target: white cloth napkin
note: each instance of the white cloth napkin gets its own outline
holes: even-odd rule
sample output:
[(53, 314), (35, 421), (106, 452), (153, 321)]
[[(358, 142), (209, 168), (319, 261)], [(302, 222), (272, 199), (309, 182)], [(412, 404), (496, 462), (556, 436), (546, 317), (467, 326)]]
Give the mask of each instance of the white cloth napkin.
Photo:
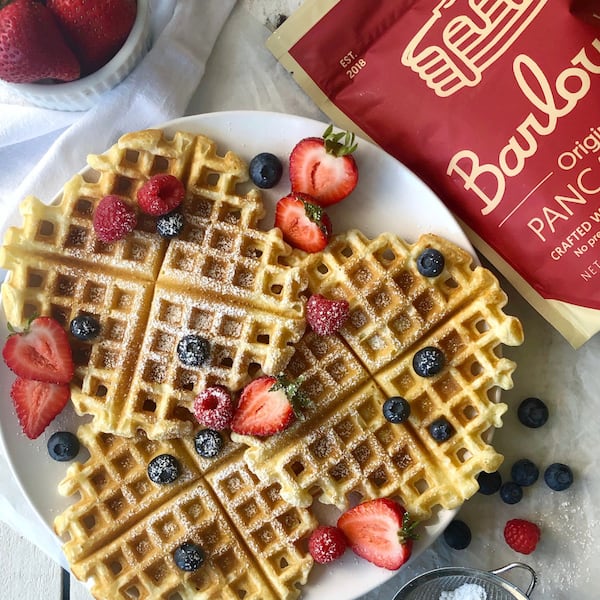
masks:
[(101, 102), (88, 111), (73, 113), (47, 110), (25, 105), (4, 89), (4, 99), (0, 90), (0, 121), (0, 206), (10, 209), (1, 211), (0, 230), (14, 217), (14, 208), (20, 199), (31, 193), (48, 202), (57, 193), (63, 183), (84, 166), (86, 154), (101, 152), (113, 144), (122, 133), (158, 124), (183, 114), (204, 73), (206, 62), (223, 25), (236, 0), (223, 0), (207, 2), (183, 0), (156, 0), (151, 6), (152, 22), (155, 40), (149, 53), (123, 82), (104, 95)]
[[(113, 144), (122, 133), (159, 124), (183, 114), (204, 73), (206, 64), (221, 30), (235, 4), (235, 0), (223, 0), (204, 2), (193, 0), (156, 0), (153, 5), (152, 18), (154, 42), (150, 51), (131, 74), (118, 86), (104, 95), (100, 103), (88, 111), (72, 113), (42, 109), (28, 105), (4, 90), (0, 90), (0, 230), (7, 224), (17, 221), (17, 204), (28, 194), (33, 194), (45, 201), (50, 201), (68, 179), (84, 166), (86, 154), (101, 152)], [(12, 478), (0, 440), (0, 518), (24, 536), (32, 540), (51, 557), (58, 560), (62, 558), (57, 542), (44, 527), (40, 527), (40, 518), (31, 508)]]

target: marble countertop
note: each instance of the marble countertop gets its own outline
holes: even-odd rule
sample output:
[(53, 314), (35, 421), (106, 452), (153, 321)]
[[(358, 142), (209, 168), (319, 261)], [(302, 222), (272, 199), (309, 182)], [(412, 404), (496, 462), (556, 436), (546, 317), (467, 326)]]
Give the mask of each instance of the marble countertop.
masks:
[[(596, 567), (600, 562), (600, 534), (598, 506), (600, 502), (600, 480), (595, 472), (600, 431), (600, 370), (597, 366), (600, 355), (600, 335), (576, 351), (501, 278), (510, 300), (505, 312), (518, 316), (523, 324), (526, 340), (522, 347), (506, 349), (505, 354), (518, 363), (513, 389), (501, 395), (509, 408), (504, 418), (504, 425), (494, 436), (494, 446), (507, 458), (500, 470), (505, 479), (509, 479), (510, 465), (519, 458), (530, 458), (542, 470), (552, 462), (567, 462), (575, 473), (575, 484), (562, 493), (550, 490), (541, 479), (525, 491), (523, 501), (510, 507), (498, 497), (477, 494), (463, 506), (457, 516), (471, 527), (473, 538), (469, 547), (463, 551), (450, 550), (441, 537), (384, 584), (359, 600), (391, 600), (396, 590), (409, 579), (429, 569), (451, 565), (490, 570), (515, 561), (527, 562), (538, 574), (539, 580), (531, 598), (549, 600), (596, 600), (600, 594), (600, 576)], [(280, 14), (288, 14), (300, 4), (300, 0), (239, 0), (221, 35), (208, 64), (205, 76), (185, 113), (189, 114), (238, 109), (261, 109), (296, 114), (326, 121), (324, 116), (264, 47), (271, 23)], [(529, 556), (518, 555), (503, 540), (503, 525), (511, 518), (523, 518), (536, 522), (543, 534), (537, 549)], [(538, 396), (546, 402), (550, 411), (549, 423), (538, 429), (528, 429), (519, 423), (516, 414), (518, 403), (528, 396)], [(15, 590), (0, 598), (17, 598)], [(30, 556), (23, 550), (23, 562)]]

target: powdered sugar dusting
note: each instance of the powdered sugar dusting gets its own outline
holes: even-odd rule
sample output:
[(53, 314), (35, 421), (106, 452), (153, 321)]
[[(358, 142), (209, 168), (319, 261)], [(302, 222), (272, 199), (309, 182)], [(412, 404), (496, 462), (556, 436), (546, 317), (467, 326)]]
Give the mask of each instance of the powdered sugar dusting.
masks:
[(439, 597), (439, 600), (487, 600), (487, 594), (484, 588), (477, 584), (466, 583), (452, 591), (442, 591)]

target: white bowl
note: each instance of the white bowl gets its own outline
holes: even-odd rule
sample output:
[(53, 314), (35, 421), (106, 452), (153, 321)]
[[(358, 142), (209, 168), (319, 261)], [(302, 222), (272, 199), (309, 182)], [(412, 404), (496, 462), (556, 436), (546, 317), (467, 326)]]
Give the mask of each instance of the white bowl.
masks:
[(59, 83), (41, 83), (11, 84), (11, 88), (17, 92), (34, 105), (55, 110), (76, 111), (87, 110), (96, 104), (102, 94), (114, 87), (128, 75), (147, 52), (151, 43), (150, 11), (149, 0), (137, 0), (137, 14), (131, 32), (121, 48), (111, 60), (97, 71), (83, 78), (69, 82)]

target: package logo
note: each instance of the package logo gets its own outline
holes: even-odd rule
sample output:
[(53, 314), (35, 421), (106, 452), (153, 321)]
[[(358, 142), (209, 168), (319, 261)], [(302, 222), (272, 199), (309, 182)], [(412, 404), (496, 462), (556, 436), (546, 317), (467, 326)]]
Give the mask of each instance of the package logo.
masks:
[(402, 55), (402, 63), (416, 72), (439, 97), (448, 97), (465, 87), (475, 87), (482, 79), (483, 72), (504, 54), (514, 42), (526, 29), (548, 0), (442, 0), (433, 10), (432, 15), (410, 42)]

